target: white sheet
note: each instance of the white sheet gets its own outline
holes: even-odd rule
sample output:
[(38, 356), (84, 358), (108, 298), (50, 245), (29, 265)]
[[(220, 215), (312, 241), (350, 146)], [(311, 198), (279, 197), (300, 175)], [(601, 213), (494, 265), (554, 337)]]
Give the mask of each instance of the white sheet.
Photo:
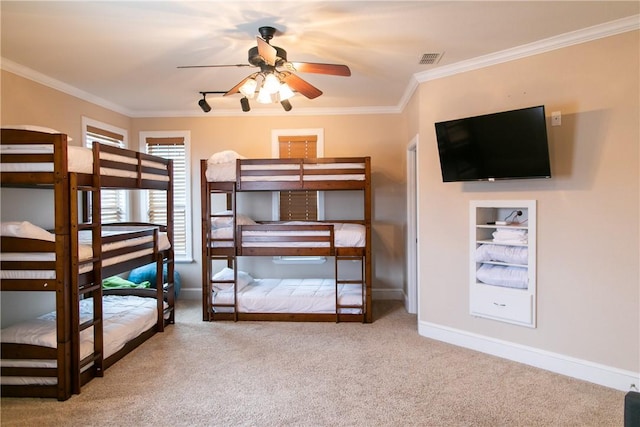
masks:
[[(296, 221), (290, 221), (288, 222), (278, 223), (284, 225), (334, 225), (334, 247), (364, 247), (366, 242), (366, 227), (360, 224), (348, 223), (327, 223)], [(324, 247), (328, 244), (321, 242), (297, 242), (243, 242), (243, 247)], [(328, 233), (325, 231), (245, 231), (245, 236), (311, 236), (315, 235), (323, 236)], [(212, 239), (233, 239), (233, 228), (230, 227), (212, 229), (211, 234)], [(233, 241), (214, 241), (214, 247), (229, 247), (233, 246)]]
[[(69, 172), (89, 174), (93, 174), (93, 152), (91, 148), (67, 145), (68, 163), (68, 168)], [(49, 154), (53, 153), (53, 145), (47, 144), (18, 145), (4, 144), (0, 146), (0, 154)], [(1, 163), (2, 172), (53, 172), (53, 163)], [(102, 167), (100, 170), (101, 175), (133, 178), (137, 178), (137, 172)], [(133, 158), (105, 152), (100, 152), (101, 159), (114, 161), (122, 163), (136, 165), (138, 161)], [(143, 173), (142, 178), (147, 180), (168, 181), (168, 176), (147, 173)], [(162, 163), (147, 161), (140, 162), (145, 166), (166, 170), (166, 165)]]
[[(125, 344), (156, 324), (157, 320), (157, 301), (153, 298), (145, 298), (134, 296), (121, 296), (109, 295), (103, 297), (103, 348), (104, 358), (111, 356), (124, 347)], [(5, 328), (1, 330), (1, 336), (2, 342), (28, 344), (56, 348), (56, 312), (51, 312), (35, 319)], [(56, 378), (14, 377), (1, 377), (2, 384), (39, 384), (53, 384), (57, 382)], [(81, 342), (80, 349), (80, 360), (93, 353), (93, 328), (88, 328), (80, 333)], [(56, 367), (56, 361), (1, 360), (1, 366), (25, 366)], [(93, 310), (92, 299), (80, 300), (80, 312), (81, 322), (88, 320), (92, 317)]]
[[(236, 160), (232, 162), (222, 163), (212, 163), (208, 162), (205, 175), (208, 182), (221, 182), (236, 181)], [(361, 181), (365, 180), (364, 174), (325, 175), (309, 175), (305, 174), (303, 178), (306, 181)], [(303, 168), (307, 170), (338, 169), (362, 169), (365, 165), (361, 163), (324, 163), (320, 164), (304, 164)], [(299, 181), (299, 175), (294, 175), (254, 176), (243, 176), (242, 182), (283, 181)], [(277, 164), (273, 165), (243, 165), (241, 170), (299, 170), (299, 165), (288, 165)]]
[(476, 262), (480, 262), (493, 261), (511, 264), (528, 265), (528, 247), (524, 246), (495, 245), (491, 244), (484, 244), (477, 247), (475, 257)]
[[(27, 222), (12, 222), (3, 224), (0, 228), (0, 234), (15, 237), (32, 238), (42, 240), (55, 241), (55, 235), (39, 227)], [(32, 279), (55, 280), (55, 270), (0, 270), (0, 279)], [(1, 253), (1, 259), (7, 261), (55, 261), (55, 253)], [(91, 259), (93, 255), (91, 230), (81, 230), (79, 234), (79, 256), (80, 262)], [(103, 251), (113, 250), (145, 243), (153, 241), (153, 236), (146, 236), (105, 244), (101, 247)], [(110, 266), (131, 259), (153, 253), (153, 249), (149, 248), (112, 257), (103, 260), (103, 266)], [(102, 227), (102, 236), (108, 236), (150, 229), (146, 226), (134, 226), (112, 227)], [(166, 233), (159, 233), (158, 244), (158, 250), (165, 250), (171, 247)], [(80, 274), (91, 270), (93, 264), (89, 263), (80, 266)]]
[[(264, 279), (255, 279), (238, 291), (238, 311), (250, 313), (334, 313), (336, 309), (335, 300), (335, 280), (311, 278), (303, 279), (277, 279), (268, 278)], [(355, 285), (338, 285), (339, 304), (343, 305), (362, 305), (362, 293), (361, 286)], [(233, 304), (233, 288), (231, 287), (223, 291), (215, 291), (211, 299), (214, 304)], [(341, 309), (345, 313), (361, 312), (360, 310), (348, 309)]]
[(478, 280), (486, 284), (513, 288), (524, 289), (528, 289), (528, 269), (526, 268), (508, 266), (485, 264), (483, 264), (477, 269), (476, 276)]
[(528, 232), (523, 229), (510, 229), (507, 227), (499, 227), (496, 231), (492, 233), (493, 241), (497, 243), (512, 244), (522, 244), (526, 245), (528, 241)]

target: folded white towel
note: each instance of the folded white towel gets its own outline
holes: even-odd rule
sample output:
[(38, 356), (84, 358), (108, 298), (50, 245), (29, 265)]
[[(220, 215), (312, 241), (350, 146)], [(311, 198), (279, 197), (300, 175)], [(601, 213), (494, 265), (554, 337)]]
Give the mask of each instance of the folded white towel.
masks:
[(492, 233), (493, 241), (506, 243), (508, 242), (513, 243), (527, 243), (528, 237), (527, 230), (519, 229), (512, 230), (501, 228)]

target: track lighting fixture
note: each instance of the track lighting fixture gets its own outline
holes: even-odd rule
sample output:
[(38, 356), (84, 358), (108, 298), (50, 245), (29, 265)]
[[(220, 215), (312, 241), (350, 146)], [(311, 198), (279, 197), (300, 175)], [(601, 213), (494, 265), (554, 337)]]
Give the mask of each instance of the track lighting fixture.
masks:
[(250, 107), (248, 98), (246, 97), (244, 97), (240, 99), (241, 107), (242, 107), (242, 111), (246, 112), (250, 111)]
[(203, 97), (198, 103), (203, 112), (208, 113), (210, 110), (211, 112), (211, 107), (206, 100), (206, 93), (202, 93)]
[(285, 99), (280, 102), (282, 106), (285, 111), (290, 111), (292, 108), (292, 106), (288, 99)]
[(200, 91), (202, 92), (198, 92), (202, 95), (202, 99), (199, 100), (198, 103), (203, 112), (207, 113), (211, 111), (213, 109), (207, 101), (205, 97), (209, 94), (224, 94), (227, 92), (223, 91)]

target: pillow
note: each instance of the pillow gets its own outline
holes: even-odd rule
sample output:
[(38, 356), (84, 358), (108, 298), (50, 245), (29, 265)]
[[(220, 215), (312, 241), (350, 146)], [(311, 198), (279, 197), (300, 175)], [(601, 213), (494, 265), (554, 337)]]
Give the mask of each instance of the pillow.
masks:
[(475, 256), (476, 262), (495, 261), (514, 264), (528, 265), (528, 247), (522, 246), (495, 245), (489, 244), (484, 244), (479, 246), (476, 250)]
[[(212, 217), (211, 222), (213, 228), (224, 228), (233, 226), (233, 218), (229, 217)], [(257, 223), (247, 216), (240, 214), (236, 214), (236, 225), (256, 225)], [(233, 211), (227, 210), (225, 211), (218, 212), (214, 215), (231, 215)]]
[(0, 235), (6, 236), (35, 239), (55, 242), (55, 235), (27, 221), (21, 222), (2, 222), (0, 225)]
[(528, 287), (528, 272), (527, 268), (514, 267), (486, 264), (482, 264), (476, 273), (476, 276), (479, 281), (491, 285), (501, 286), (514, 288), (527, 289)]
[[(146, 281), (150, 282), (152, 289), (156, 287), (156, 263), (151, 263), (144, 266), (131, 270), (127, 278), (128, 281), (138, 284), (144, 283)], [(177, 298), (180, 292), (181, 286), (181, 280), (178, 272), (174, 267), (174, 289), (175, 297)], [(166, 263), (163, 267), (163, 281), (167, 282), (167, 266)]]
[(217, 164), (233, 162), (237, 159), (244, 159), (245, 157), (240, 155), (236, 152), (231, 150), (224, 150), (226, 151), (219, 152), (212, 155), (208, 160), (208, 164)]
[[(2, 128), (5, 129), (23, 130), (34, 131), (45, 133), (54, 134), (58, 134), (63, 133), (54, 129), (49, 128), (40, 126), (32, 125), (3, 125)], [(70, 142), (73, 139), (67, 136), (67, 140)]]
[[(217, 273), (212, 277), (212, 281), (221, 280), (234, 280), (234, 270), (230, 268), (226, 267)], [(238, 291), (242, 289), (249, 284), (255, 279), (247, 273), (239, 270), (237, 274)], [(227, 284), (220, 284), (213, 287), (219, 290), (229, 289), (229, 287), (224, 286)]]

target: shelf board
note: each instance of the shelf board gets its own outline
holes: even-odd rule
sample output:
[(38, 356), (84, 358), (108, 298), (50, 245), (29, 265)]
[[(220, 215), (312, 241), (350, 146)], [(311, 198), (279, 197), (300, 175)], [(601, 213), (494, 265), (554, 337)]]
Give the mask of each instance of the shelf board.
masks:
[(490, 240), (477, 240), (476, 243), (481, 244), (490, 244), (506, 246), (512, 246), (527, 247), (529, 243), (519, 243), (505, 242)]

